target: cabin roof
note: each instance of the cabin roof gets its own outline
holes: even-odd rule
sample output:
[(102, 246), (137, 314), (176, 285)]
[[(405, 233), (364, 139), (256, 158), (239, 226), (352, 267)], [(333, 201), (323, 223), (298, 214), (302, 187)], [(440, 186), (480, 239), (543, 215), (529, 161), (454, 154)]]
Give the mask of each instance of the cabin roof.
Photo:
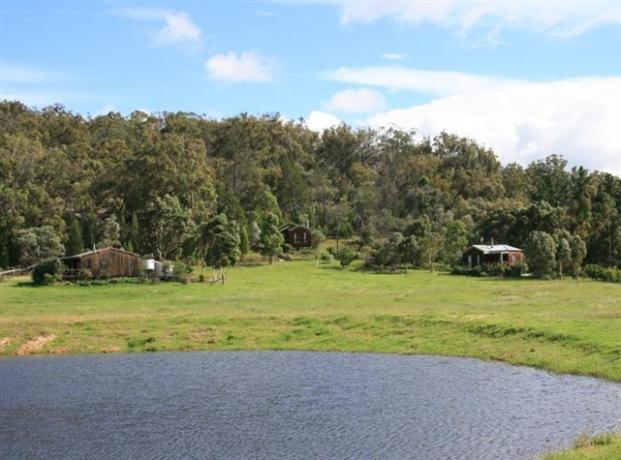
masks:
[(109, 251), (111, 250), (117, 252), (133, 255), (139, 258), (139, 255), (135, 253), (119, 248), (111, 247), (102, 248), (88, 251), (82, 253), (64, 257), (61, 258), (61, 260), (64, 260), (80, 258), (97, 253)]
[(279, 227), (279, 231), (290, 230), (298, 228), (307, 229), (305, 230), (310, 230), (310, 228), (300, 224), (287, 223), (285, 224), (284, 224)]
[(504, 244), (498, 244), (494, 245), (474, 245), (471, 247), (480, 251), (484, 254), (494, 254), (506, 252), (521, 252), (523, 251), (519, 248)]

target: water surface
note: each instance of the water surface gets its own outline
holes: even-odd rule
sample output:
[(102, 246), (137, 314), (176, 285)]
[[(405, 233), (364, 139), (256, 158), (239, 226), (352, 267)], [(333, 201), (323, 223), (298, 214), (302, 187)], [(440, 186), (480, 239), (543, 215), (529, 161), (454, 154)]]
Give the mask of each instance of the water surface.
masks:
[(584, 377), (560, 376), (529, 368), (457, 358), (363, 354), (291, 352), (222, 352), (214, 353), (173, 353), (16, 358), (0, 360), (0, 459), (20, 458), (45, 459), (101, 458), (118, 459), (218, 458), (471, 459), (524, 459), (569, 445), (583, 431), (608, 431), (621, 427), (621, 385)]

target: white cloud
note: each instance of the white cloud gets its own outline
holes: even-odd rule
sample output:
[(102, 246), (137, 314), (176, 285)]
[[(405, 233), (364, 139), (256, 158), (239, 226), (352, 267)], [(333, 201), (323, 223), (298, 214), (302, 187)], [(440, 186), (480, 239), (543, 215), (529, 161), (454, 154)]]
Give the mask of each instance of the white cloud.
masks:
[(309, 115), (306, 120), (306, 126), (310, 129), (314, 131), (321, 132), (325, 129), (341, 124), (342, 122), (339, 118), (329, 113), (324, 112), (320, 111), (314, 110)]
[(621, 23), (621, 3), (617, 0), (577, 1), (563, 1), (549, 0), (545, 1), (489, 0), (453, 0), (431, 1), (382, 1), (364, 2), (344, 0), (335, 2), (340, 6), (341, 21), (346, 24), (356, 22), (369, 23), (384, 18), (406, 23), (417, 24), (429, 23), (466, 33), (476, 29), (488, 29), (491, 39), (498, 35), (500, 28), (530, 30), (558, 37), (569, 37), (578, 35), (590, 29), (603, 25)]
[(239, 55), (231, 51), (225, 54), (217, 54), (212, 56), (205, 64), (205, 69), (208, 75), (211, 79), (238, 83), (241, 82), (264, 82), (273, 80), (276, 70), (276, 64), (274, 60), (250, 51), (241, 52)]
[(381, 55), (383, 59), (392, 60), (402, 60), (405, 56), (404, 54), (396, 53), (385, 53)]
[(435, 135), (443, 130), (471, 138), (492, 148), (503, 162), (517, 161), (523, 165), (551, 154), (563, 154), (571, 165), (582, 165), (588, 168), (604, 170), (621, 176), (621, 77), (605, 78), (588, 78), (539, 83), (512, 83), (506, 86), (501, 84), (471, 92), (440, 97), (428, 103), (405, 109), (397, 109), (374, 115), (366, 120), (365, 124), (377, 127), (397, 126), (403, 128), (413, 128), (421, 135)]
[(380, 66), (376, 67), (350, 68), (345, 67), (326, 73), (328, 79), (341, 82), (384, 87), (395, 90), (410, 90), (435, 95), (441, 95), (460, 94), (487, 89), (491, 87), (507, 86), (519, 83), (519, 81), (490, 76), (485, 76), (447, 71), (430, 71), (397, 66)]
[(353, 113), (366, 113), (379, 111), (384, 109), (386, 105), (386, 101), (383, 95), (377, 91), (365, 88), (358, 89), (349, 89), (341, 91), (333, 95), (328, 101), (323, 104), (323, 108), (330, 111)]
[(117, 11), (123, 16), (134, 19), (149, 21), (156, 21), (161, 23), (160, 27), (151, 33), (151, 38), (155, 45), (160, 46), (184, 43), (200, 43), (202, 33), (199, 27), (194, 24), (190, 18), (185, 12), (156, 8), (125, 8)]

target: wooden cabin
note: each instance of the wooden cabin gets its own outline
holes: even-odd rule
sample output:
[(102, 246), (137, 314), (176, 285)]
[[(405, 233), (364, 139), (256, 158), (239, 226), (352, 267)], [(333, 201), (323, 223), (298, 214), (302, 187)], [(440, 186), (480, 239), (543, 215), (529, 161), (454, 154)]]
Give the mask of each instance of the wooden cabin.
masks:
[(119, 248), (111, 247), (99, 249), (90, 251), (79, 254), (61, 258), (62, 263), (65, 267), (65, 273), (64, 277), (67, 279), (73, 279), (84, 275), (81, 273), (90, 273), (90, 277), (95, 278), (134, 277), (139, 275), (141, 268), (141, 262), (140, 257), (136, 254)]
[(473, 245), (463, 253), (462, 262), (469, 267), (486, 265), (499, 263), (511, 266), (523, 261), (524, 257), (522, 249), (503, 244), (494, 244), (486, 245), (482, 244), (480, 245)]
[(311, 246), (311, 229), (307, 226), (292, 224), (285, 224), (279, 228), (280, 231), (284, 238), (285, 242), (289, 244), (295, 248), (302, 248)]

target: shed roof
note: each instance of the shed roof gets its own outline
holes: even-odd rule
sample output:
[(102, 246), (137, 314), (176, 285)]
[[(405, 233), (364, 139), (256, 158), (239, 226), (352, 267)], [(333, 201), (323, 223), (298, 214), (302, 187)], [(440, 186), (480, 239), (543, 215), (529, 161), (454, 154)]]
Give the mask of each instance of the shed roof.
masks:
[(119, 248), (113, 247), (106, 247), (102, 248), (88, 251), (82, 253), (64, 257), (60, 259), (62, 260), (78, 258), (81, 258), (85, 256), (90, 255), (97, 253), (104, 252), (111, 250), (117, 252), (134, 255), (134, 256), (139, 257), (139, 255), (135, 253)]
[(504, 244), (497, 244), (495, 245), (474, 245), (471, 247), (480, 251), (484, 254), (493, 254), (507, 252), (519, 252), (523, 251), (519, 248)]

